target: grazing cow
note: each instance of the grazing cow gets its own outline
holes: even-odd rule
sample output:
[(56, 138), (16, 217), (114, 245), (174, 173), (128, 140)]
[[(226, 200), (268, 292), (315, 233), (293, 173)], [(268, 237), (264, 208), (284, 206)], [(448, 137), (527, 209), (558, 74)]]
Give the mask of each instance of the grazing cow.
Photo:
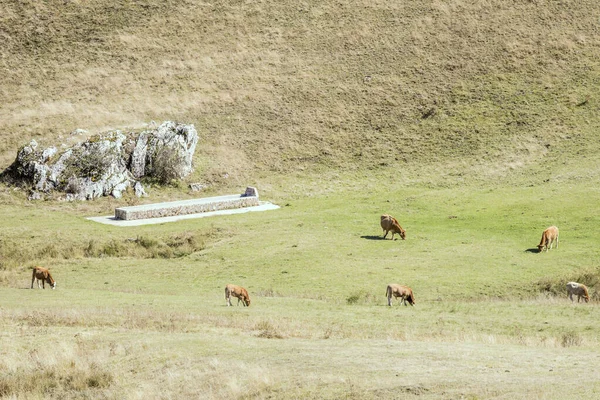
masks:
[(555, 243), (558, 249), (559, 237), (559, 231), (556, 226), (552, 226), (544, 230), (540, 243), (538, 246), (539, 252), (542, 252), (545, 247), (546, 252), (552, 248), (552, 244)]
[(251, 301), (248, 293), (246, 289), (240, 286), (235, 285), (231, 284), (227, 284), (225, 288), (225, 294), (227, 306), (232, 306), (231, 301), (231, 296), (238, 298), (238, 307), (241, 300), (244, 306), (250, 306)]
[[(54, 290), (56, 287), (56, 281), (52, 277), (48, 269), (41, 267), (37, 266), (33, 268), (31, 288), (33, 289), (34, 282), (37, 278), (38, 288), (45, 289), (45, 285), (46, 281)], [(39, 285), (41, 280), (41, 286)]]
[(386, 290), (386, 294), (388, 301), (388, 306), (392, 306), (392, 295), (396, 298), (401, 297), (400, 304), (404, 303), (405, 307), (407, 305), (406, 302), (407, 300), (413, 307), (415, 303), (415, 298), (412, 290), (410, 287), (396, 284), (389, 284)]
[(390, 215), (382, 215), (380, 223), (382, 228), (385, 233), (383, 237), (385, 239), (389, 231), (392, 231), (392, 241), (395, 233), (398, 233), (404, 241), (406, 237), (406, 231), (401, 227), (396, 219)]
[(566, 285), (568, 296), (571, 300), (573, 303), (573, 295), (577, 295), (578, 297), (578, 303), (580, 300), (582, 296), (586, 302), (589, 302), (590, 296), (589, 298), (588, 289), (585, 285), (575, 282), (568, 282)]

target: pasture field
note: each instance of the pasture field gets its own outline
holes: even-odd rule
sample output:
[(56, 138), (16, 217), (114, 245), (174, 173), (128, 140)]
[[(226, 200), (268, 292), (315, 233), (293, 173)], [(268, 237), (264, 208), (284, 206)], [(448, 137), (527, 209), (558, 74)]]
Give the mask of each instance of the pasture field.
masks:
[[(4, 209), (2, 248), (4, 259), (19, 260), (3, 266), (0, 289), (2, 334), (0, 395), (9, 398), (356, 398), (525, 398), (596, 397), (600, 391), (600, 381), (595, 367), (600, 360), (597, 286), (592, 291), (593, 302), (572, 305), (561, 286), (569, 280), (598, 276), (598, 255), (594, 250), (599, 211), (597, 189), (555, 182), (531, 187), (475, 187), (435, 188), (394, 186), (378, 191), (373, 183), (365, 182), (363, 192), (342, 187), (287, 199), (266, 191), (261, 195), (283, 206), (279, 210), (126, 228), (101, 225), (84, 219), (91, 205), (44, 203), (34, 209), (16, 201)], [(416, 307), (386, 307), (385, 286), (393, 281), (413, 287), (417, 303)], [(29, 290), (32, 261), (49, 267), (58, 283), (56, 290)], [(393, 213), (407, 231), (407, 240), (381, 240), (380, 213)], [(225, 307), (224, 285), (231, 282), (247, 287), (253, 300), (251, 307)], [(559, 249), (541, 254), (533, 251), (545, 227), (555, 223), (561, 230)], [(99, 211), (107, 205), (97, 201)]]
[[(552, 0), (256, 1), (0, 0), (0, 171), (10, 166), (19, 148), (34, 139), (42, 146), (67, 146), (108, 130), (138, 131), (168, 119), (194, 124), (199, 134), (194, 174), (162, 188), (144, 180), (148, 198), (103, 199), (82, 203), (60, 202), (60, 195), (29, 203), (27, 189), (0, 184), (0, 398), (15, 399), (232, 399), (593, 399), (600, 394), (599, 252), (600, 196), (600, 25), (597, 0)], [(97, 224), (84, 218), (112, 214), (117, 206), (191, 198), (188, 183), (206, 183), (205, 196), (239, 193), (248, 185), (256, 186), (262, 198), (282, 206), (278, 210), (125, 228)], [(416, 307), (386, 307), (385, 286), (392, 282), (411, 285), (416, 295)], [(380, 240), (379, 216), (392, 213), (407, 231), (407, 241)], [(250, 308), (225, 306), (224, 287), (229, 282), (247, 287), (253, 300)], [(32, 265), (48, 266), (58, 283), (56, 290), (30, 290)], [(560, 248), (541, 255), (534, 251), (544, 229), (552, 224), (560, 228)], [(570, 279), (590, 285), (592, 302), (572, 305), (563, 287)]]

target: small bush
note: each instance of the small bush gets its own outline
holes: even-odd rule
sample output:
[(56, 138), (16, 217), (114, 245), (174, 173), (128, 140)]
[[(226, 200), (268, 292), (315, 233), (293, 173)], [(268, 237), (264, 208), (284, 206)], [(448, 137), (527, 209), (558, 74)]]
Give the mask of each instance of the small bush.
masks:
[(582, 342), (582, 338), (578, 332), (574, 331), (568, 331), (570, 332), (563, 333), (561, 337), (561, 343), (562, 347), (565, 347), (580, 346)]
[(147, 171), (147, 176), (161, 184), (170, 184), (174, 181), (176, 181), (181, 178), (180, 173), (182, 162), (182, 155), (174, 148), (164, 146), (157, 149), (156, 153)]
[(176, 235), (172, 237), (167, 241), (167, 245), (171, 247), (177, 247), (188, 246), (194, 248), (198, 248), (201, 244), (197, 237), (193, 233), (185, 232), (184, 233)]
[(364, 303), (369, 303), (374, 299), (373, 295), (364, 290), (360, 290), (360, 291), (352, 293), (351, 295), (346, 298), (346, 303), (349, 305), (353, 305), (359, 303), (359, 302)]
[(78, 192), (78, 178), (89, 178), (96, 181), (109, 171), (113, 163), (119, 156), (113, 148), (106, 151), (98, 151), (98, 147), (93, 144), (88, 148), (83, 147), (74, 149), (71, 157), (69, 157), (65, 164), (65, 176), (71, 176), (66, 185), (72, 193)]
[(124, 255), (127, 253), (125, 244), (113, 239), (104, 245), (100, 254), (109, 257), (116, 257)]
[(255, 325), (255, 330), (261, 331), (257, 336), (261, 338), (274, 339), (272, 338), (278, 339), (282, 339), (284, 336), (268, 321), (261, 321)]
[(114, 379), (111, 373), (106, 371), (99, 370), (95, 368), (87, 375), (86, 381), (86, 386), (90, 388), (107, 388), (113, 383)]
[(346, 298), (346, 302), (350, 305), (358, 303), (361, 297), (360, 294), (356, 293), (355, 293)]
[(163, 246), (155, 253), (157, 257), (153, 257), (156, 258), (161, 258), (165, 259), (174, 258), (175, 253), (172, 248), (164, 246)]
[(170, 238), (166, 241), (167, 246), (168, 246), (174, 250), (173, 253), (174, 257), (180, 257), (185, 256), (204, 249), (205, 247), (205, 243), (203, 239), (198, 237), (196, 234), (187, 232), (185, 232), (174, 236)]
[(159, 244), (158, 241), (154, 240), (154, 239), (143, 236), (138, 236), (134, 242), (146, 249), (149, 249), (155, 247)]
[(58, 258), (59, 254), (60, 254), (59, 250), (55, 244), (51, 243), (49, 244), (48, 244), (38, 251), (38, 258)]
[(85, 247), (83, 252), (85, 257), (98, 257), (100, 251), (99, 247), (97, 243), (94, 239), (91, 239)]

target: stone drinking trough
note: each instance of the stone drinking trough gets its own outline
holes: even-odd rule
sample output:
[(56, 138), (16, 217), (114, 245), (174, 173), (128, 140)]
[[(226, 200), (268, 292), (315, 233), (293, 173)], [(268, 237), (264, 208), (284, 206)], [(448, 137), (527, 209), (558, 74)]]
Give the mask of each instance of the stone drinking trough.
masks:
[(252, 187), (248, 187), (243, 195), (229, 195), (177, 201), (117, 208), (115, 210), (115, 219), (127, 221), (144, 219), (168, 217), (178, 216), (223, 210), (251, 207), (259, 205), (259, 197), (256, 188)]

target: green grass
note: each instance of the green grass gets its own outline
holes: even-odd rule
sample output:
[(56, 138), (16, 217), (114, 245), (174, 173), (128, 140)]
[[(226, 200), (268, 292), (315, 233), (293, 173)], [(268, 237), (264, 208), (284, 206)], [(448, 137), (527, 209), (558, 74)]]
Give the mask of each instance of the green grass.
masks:
[[(85, 393), (117, 398), (136, 398), (133, 381), (140, 381), (140, 391), (155, 397), (184, 396), (274, 398), (393, 398), (398, 389), (408, 396), (437, 398), (445, 396), (555, 398), (574, 390), (591, 397), (600, 387), (581, 355), (598, 358), (597, 303), (573, 305), (563, 293), (540, 292), (539, 281), (546, 279), (559, 285), (586, 272), (597, 274), (598, 259), (589, 249), (595, 230), (598, 207), (594, 188), (550, 183), (534, 187), (463, 187), (437, 189), (390, 187), (385, 191), (345, 191), (292, 199), (279, 210), (126, 228), (93, 224), (76, 214), (61, 223), (77, 234), (51, 240), (56, 249), (75, 248), (92, 236), (99, 243), (111, 241), (128, 243), (127, 238), (158, 238), (141, 242), (148, 248), (176, 232), (191, 232), (204, 239), (204, 247), (186, 256), (169, 258), (57, 256), (40, 258), (32, 251), (23, 266), (39, 263), (50, 266), (59, 287), (55, 290), (23, 290), (30, 286), (30, 271), (24, 267), (3, 269), (1, 318), (9, 345), (4, 351), (2, 368), (10, 373), (3, 383), (9, 395), (70, 397)], [(64, 210), (27, 214), (7, 213), (2, 231), (16, 243), (37, 244), (58, 229), (53, 222)], [(390, 282), (408, 284), (416, 291), (416, 307), (386, 306), (385, 287)], [(36, 374), (21, 356), (41, 333), (53, 344), (43, 350), (50, 360)], [(396, 215), (407, 232), (407, 240), (382, 240), (378, 216), (385, 211)], [(223, 287), (230, 282), (247, 286), (252, 298), (252, 307), (225, 307)], [(561, 228), (561, 247), (542, 254), (533, 252), (543, 229), (553, 223)], [(56, 378), (54, 392), (14, 383), (16, 378), (38, 379), (40, 374)], [(52, 355), (51, 348), (69, 349), (64, 355)], [(504, 385), (504, 373), (513, 377), (512, 385)], [(569, 377), (557, 382), (549, 376), (560, 374)], [(570, 378), (583, 384), (575, 390)], [(75, 388), (59, 382), (79, 382)]]

